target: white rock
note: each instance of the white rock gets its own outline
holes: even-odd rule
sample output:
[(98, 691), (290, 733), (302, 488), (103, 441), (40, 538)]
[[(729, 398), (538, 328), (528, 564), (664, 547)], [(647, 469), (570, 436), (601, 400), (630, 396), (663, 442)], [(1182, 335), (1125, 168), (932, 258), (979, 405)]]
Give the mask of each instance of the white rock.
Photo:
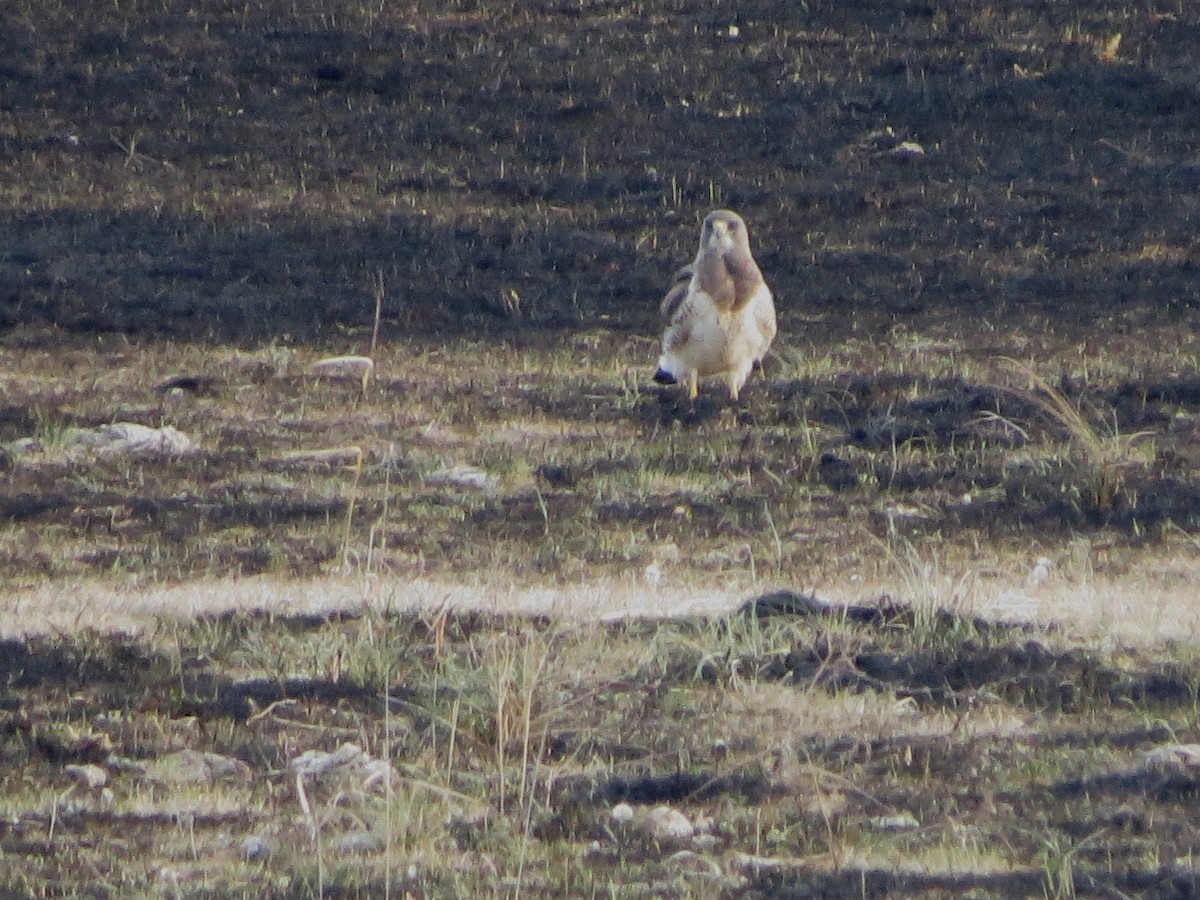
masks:
[(672, 844), (677, 844), (689, 841), (694, 832), (693, 824), (684, 814), (670, 807), (664, 805), (653, 808), (647, 815), (642, 827), (646, 835), (659, 843)]
[(1043, 556), (1038, 558), (1034, 566), (1026, 577), (1025, 588), (1028, 590), (1035, 590), (1046, 582), (1051, 576), (1055, 567), (1053, 561), (1047, 557)]
[(7, 445), (7, 449), (12, 453), (20, 455), (35, 453), (40, 453), (44, 451), (44, 447), (40, 441), (33, 437), (24, 437), (11, 442)]
[(244, 857), (249, 860), (266, 858), (272, 854), (273, 850), (271, 843), (264, 838), (254, 835), (245, 837), (241, 843), (241, 849)]
[(461, 464), (440, 470), (426, 477), (425, 481), (427, 485), (452, 487), (461, 489), (486, 490), (498, 487), (501, 479), (477, 467)]
[(898, 144), (889, 151), (888, 155), (894, 158), (904, 160), (915, 160), (923, 158), (927, 153), (922, 146), (915, 142), (905, 141)]
[(311, 781), (319, 782), (344, 779), (359, 790), (386, 789), (388, 782), (397, 775), (389, 762), (372, 757), (355, 744), (345, 743), (333, 752), (309, 750), (292, 760), (289, 765), (294, 772)]
[(197, 449), (189, 437), (172, 426), (157, 428), (126, 422), (121, 422), (92, 429), (67, 429), (63, 436), (63, 443), (68, 451), (90, 451), (102, 456), (135, 455), (181, 455)]
[(306, 751), (291, 761), (290, 766), (292, 770), (306, 777), (318, 779), (327, 775), (336, 770), (357, 765), (369, 757), (359, 746), (349, 743), (344, 743), (336, 751), (330, 752), (315, 750)]
[(365, 385), (374, 371), (375, 363), (370, 357), (354, 355), (342, 355), (322, 359), (312, 364), (309, 369), (310, 373), (324, 378), (343, 378), (361, 381)]
[(651, 563), (644, 568), (643, 577), (648, 586), (654, 589), (658, 587), (662, 578), (662, 568), (656, 563)]
[(787, 862), (779, 859), (754, 855), (735, 851), (729, 855), (728, 859), (730, 867), (749, 874), (759, 875), (778, 871), (788, 866)]
[(104, 768), (93, 764), (85, 764), (83, 765), (66, 765), (63, 770), (66, 775), (70, 777), (80, 786), (89, 790), (99, 790), (107, 785), (108, 773)]
[(374, 852), (382, 848), (382, 841), (372, 831), (360, 830), (347, 833), (337, 842), (336, 847), (337, 852), (359, 854)]
[(902, 831), (918, 828), (920, 823), (909, 811), (886, 816), (878, 816), (868, 819), (868, 823), (872, 828), (882, 831)]
[(654, 563), (661, 566), (678, 564), (682, 558), (681, 550), (675, 542), (664, 542), (655, 546), (652, 551), (652, 559)]
[(685, 871), (715, 878), (720, 878), (723, 874), (721, 868), (716, 862), (690, 850), (681, 850), (668, 857), (667, 862), (672, 865)]
[(628, 824), (634, 819), (634, 811), (631, 805), (623, 802), (616, 804), (612, 809), (609, 817), (613, 824), (619, 826), (623, 826)]
[(1174, 744), (1162, 746), (1146, 752), (1143, 756), (1143, 765), (1146, 770), (1173, 772), (1194, 776), (1200, 773), (1200, 744)]
[(356, 445), (347, 445), (338, 447), (304, 450), (296, 450), (285, 453), (279, 458), (280, 462), (287, 465), (308, 466), (314, 465), (333, 466), (347, 466), (360, 464), (365, 456), (362, 448)]
[(212, 784), (218, 781), (248, 781), (251, 774), (249, 766), (240, 760), (215, 753), (186, 749), (163, 756), (146, 765), (145, 776), (152, 781), (167, 784)]

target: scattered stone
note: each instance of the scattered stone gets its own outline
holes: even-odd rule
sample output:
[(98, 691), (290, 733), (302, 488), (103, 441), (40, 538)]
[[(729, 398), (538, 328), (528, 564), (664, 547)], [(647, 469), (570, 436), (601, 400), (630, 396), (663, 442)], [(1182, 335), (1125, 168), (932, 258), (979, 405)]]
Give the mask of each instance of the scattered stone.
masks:
[(714, 834), (708, 833), (696, 833), (691, 840), (691, 846), (696, 850), (702, 852), (710, 852), (714, 851), (720, 846), (722, 842), (721, 838)]
[(921, 827), (919, 822), (908, 810), (892, 815), (870, 817), (866, 823), (875, 830), (893, 832), (911, 830)]
[(205, 375), (176, 375), (161, 383), (156, 387), (156, 391), (163, 394), (192, 393), (198, 395), (208, 395), (213, 393), (219, 382), (215, 376)]
[(1143, 757), (1143, 766), (1148, 771), (1173, 773), (1195, 777), (1200, 776), (1200, 744), (1174, 744), (1162, 746), (1146, 752)]
[(923, 521), (931, 518), (929, 513), (918, 507), (900, 503), (885, 503), (881, 511), (882, 515), (890, 526), (897, 522)]
[(788, 863), (782, 860), (734, 851), (729, 855), (728, 860), (730, 867), (746, 874), (756, 876), (776, 872), (788, 867)]
[(1027, 576), (1025, 584), (1026, 590), (1035, 590), (1046, 582), (1051, 576), (1055, 567), (1053, 561), (1047, 557), (1043, 556), (1038, 558), (1033, 568)]
[(5, 448), (7, 451), (15, 455), (24, 455), (44, 452), (44, 446), (39, 440), (33, 437), (25, 437), (13, 441), (7, 444)]
[(655, 546), (652, 551), (652, 559), (656, 564), (663, 565), (671, 565), (678, 564), (682, 558), (682, 554), (678, 545), (674, 542), (664, 542)]
[(472, 490), (489, 490), (498, 487), (500, 483), (499, 477), (490, 474), (480, 468), (463, 464), (440, 470), (426, 477), (425, 481), (429, 486), (449, 487)]
[(624, 801), (615, 805), (611, 811), (610, 818), (613, 824), (617, 826), (624, 826), (629, 824), (634, 818), (634, 811), (632, 806)]
[(71, 428), (64, 431), (63, 444), (68, 452), (75, 451), (91, 452), (99, 456), (111, 456), (134, 455), (138, 456), (181, 455), (194, 451), (196, 447), (188, 436), (171, 426), (156, 428), (128, 422), (122, 422), (90, 429)]
[(139, 761), (127, 757), (123, 757), (113, 753), (109, 753), (103, 761), (104, 765), (108, 770), (127, 773), (141, 776), (145, 774), (146, 770), (146, 765)]
[(721, 867), (714, 861), (705, 857), (698, 853), (691, 850), (681, 850), (668, 857), (667, 863), (688, 872), (708, 877), (719, 878), (723, 875)]
[(346, 833), (335, 845), (335, 850), (340, 853), (351, 854), (362, 854), (374, 852), (382, 849), (383, 843), (375, 834), (365, 829)]
[(66, 765), (63, 770), (64, 774), (73, 779), (78, 786), (91, 791), (97, 791), (105, 787), (108, 781), (108, 772), (103, 768), (94, 764), (84, 764), (82, 765)]
[(889, 150), (887, 155), (892, 158), (904, 161), (913, 161), (921, 159), (926, 155), (926, 152), (920, 144), (910, 141), (904, 141)]
[(374, 372), (375, 364), (371, 357), (352, 355), (328, 357), (311, 364), (309, 372), (317, 377), (335, 380), (353, 380), (359, 383), (364, 396)]
[(643, 577), (645, 581), (650, 588), (655, 589), (659, 586), (662, 578), (662, 568), (656, 563), (651, 563), (644, 568)]
[(202, 867), (197, 865), (178, 864), (174, 865), (163, 865), (157, 869), (157, 877), (163, 884), (171, 887), (175, 895), (179, 894), (179, 887), (194, 882), (203, 877), (205, 873)]
[(199, 784), (212, 785), (219, 781), (248, 781), (251, 775), (250, 767), (240, 760), (215, 753), (186, 749), (168, 754), (147, 764), (144, 772), (146, 779), (165, 784)]
[(369, 357), (356, 355), (343, 355), (321, 359), (311, 365), (309, 372), (320, 377), (335, 379), (341, 378), (358, 380), (366, 384), (374, 370), (375, 365), (373, 360)]
[(334, 752), (310, 750), (291, 760), (290, 768), (308, 781), (319, 783), (344, 780), (362, 790), (385, 789), (389, 778), (396, 778), (396, 772), (389, 762), (372, 757), (355, 744), (344, 743)]
[(661, 844), (672, 844), (677, 845), (688, 841), (692, 838), (694, 831), (693, 823), (682, 813), (670, 807), (664, 805), (653, 808), (647, 815), (642, 824), (642, 829), (646, 836)]
[(245, 837), (241, 843), (241, 849), (244, 857), (248, 860), (264, 859), (270, 856), (273, 852), (273, 847), (269, 841), (262, 837), (254, 835)]
[(81, 764), (103, 762), (113, 751), (112, 741), (104, 731), (82, 731), (66, 722), (59, 723), (46, 723), (39, 731), (39, 742), (50, 757), (65, 761), (69, 759)]
[(278, 459), (283, 465), (307, 466), (317, 465), (322, 466), (336, 466), (357, 465), (362, 462), (364, 455), (362, 448), (354, 445), (349, 446), (308, 450), (299, 450), (286, 453)]

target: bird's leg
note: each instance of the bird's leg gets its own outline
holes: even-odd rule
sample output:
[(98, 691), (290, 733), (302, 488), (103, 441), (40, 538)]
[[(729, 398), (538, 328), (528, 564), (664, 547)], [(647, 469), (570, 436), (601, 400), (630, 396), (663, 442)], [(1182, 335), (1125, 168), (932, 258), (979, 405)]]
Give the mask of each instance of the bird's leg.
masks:
[(689, 372), (688, 393), (688, 400), (695, 400), (698, 395), (698, 372), (694, 369)]
[(740, 370), (729, 373), (727, 377), (731, 400), (735, 403), (739, 402), (740, 390), (743, 388), (751, 373), (753, 364), (751, 363)]

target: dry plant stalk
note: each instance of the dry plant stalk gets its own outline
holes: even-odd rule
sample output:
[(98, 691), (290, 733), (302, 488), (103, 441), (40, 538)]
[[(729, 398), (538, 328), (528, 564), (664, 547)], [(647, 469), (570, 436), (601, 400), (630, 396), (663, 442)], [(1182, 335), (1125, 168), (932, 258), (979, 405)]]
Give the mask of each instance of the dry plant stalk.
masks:
[(1122, 436), (1114, 424), (1110, 434), (1105, 434), (1095, 428), (1084, 415), (1080, 408), (1029, 366), (1012, 358), (1002, 357), (1000, 361), (1028, 381), (1028, 388), (1008, 388), (1011, 392), (1037, 407), (1067, 432), (1069, 448), (1073, 449), (1075, 460), (1089, 475), (1090, 499), (1099, 510), (1111, 510), (1123, 486), (1125, 472), (1140, 461), (1133, 452), (1134, 445), (1152, 433), (1144, 431)]

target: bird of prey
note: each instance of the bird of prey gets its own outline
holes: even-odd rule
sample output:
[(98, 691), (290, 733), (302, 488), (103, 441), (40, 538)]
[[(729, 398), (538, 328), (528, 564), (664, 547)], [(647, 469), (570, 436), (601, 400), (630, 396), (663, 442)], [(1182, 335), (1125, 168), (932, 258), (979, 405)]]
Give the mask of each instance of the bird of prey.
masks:
[(663, 299), (660, 310), (666, 323), (654, 382), (661, 384), (687, 383), (689, 400), (697, 398), (699, 377), (723, 375), (734, 402), (755, 364), (760, 364), (775, 337), (777, 329), (773, 297), (751, 253), (746, 225), (738, 213), (718, 209), (705, 218), (696, 259), (677, 273), (675, 283)]

